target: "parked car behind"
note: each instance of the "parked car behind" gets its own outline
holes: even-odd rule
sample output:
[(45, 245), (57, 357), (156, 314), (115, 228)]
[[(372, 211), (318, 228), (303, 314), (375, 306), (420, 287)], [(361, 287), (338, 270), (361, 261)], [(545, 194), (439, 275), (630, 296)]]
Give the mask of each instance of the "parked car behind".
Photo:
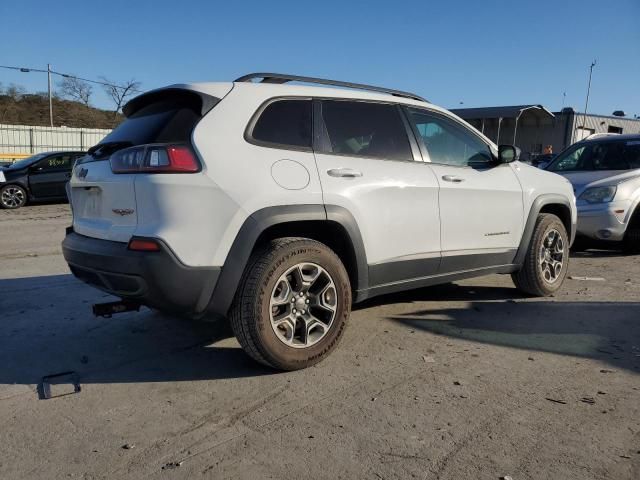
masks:
[(70, 178), (72, 168), (76, 160), (86, 154), (82, 152), (67, 152), (59, 151), (42, 153), (17, 161), (9, 166), (0, 169), (0, 207), (8, 209), (22, 208), (28, 201), (51, 200), (66, 200), (66, 184)]
[(578, 218), (578, 235), (601, 241), (614, 242), (622, 242), (626, 251), (640, 253), (640, 134), (624, 135), (590, 137), (571, 146), (561, 153), (556, 160), (548, 166), (546, 170), (561, 174), (572, 183), (577, 198)]

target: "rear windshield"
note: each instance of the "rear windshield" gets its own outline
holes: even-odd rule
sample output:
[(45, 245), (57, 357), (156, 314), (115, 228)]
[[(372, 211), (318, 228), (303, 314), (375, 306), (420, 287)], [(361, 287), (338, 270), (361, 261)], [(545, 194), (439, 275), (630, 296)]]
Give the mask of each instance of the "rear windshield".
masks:
[(197, 98), (189, 96), (177, 99), (169, 99), (152, 103), (142, 108), (125, 120), (100, 143), (126, 141), (136, 145), (149, 143), (172, 142), (182, 142), (189, 141), (191, 132), (200, 118), (200, 106)]
[(548, 166), (546, 170), (557, 172), (610, 170), (627, 170), (640, 168), (640, 139), (638, 140), (625, 140), (601, 142), (588, 142), (575, 144), (563, 152)]
[[(92, 149), (97, 153), (93, 156), (101, 157), (118, 149), (127, 147), (152, 143), (188, 143), (195, 126), (202, 117), (201, 113), (202, 101), (197, 95), (186, 92), (182, 94), (173, 93), (171, 97), (157, 98), (144, 106), (128, 117), (97, 145), (109, 144), (117, 147), (99, 150)], [(82, 163), (95, 159), (88, 155)]]

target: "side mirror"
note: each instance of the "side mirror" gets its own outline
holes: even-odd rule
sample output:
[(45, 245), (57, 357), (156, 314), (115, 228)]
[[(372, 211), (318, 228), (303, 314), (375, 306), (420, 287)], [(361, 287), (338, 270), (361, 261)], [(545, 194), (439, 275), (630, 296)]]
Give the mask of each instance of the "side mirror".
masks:
[(500, 145), (498, 148), (498, 157), (499, 163), (510, 163), (519, 160), (521, 151), (519, 148), (512, 145)]

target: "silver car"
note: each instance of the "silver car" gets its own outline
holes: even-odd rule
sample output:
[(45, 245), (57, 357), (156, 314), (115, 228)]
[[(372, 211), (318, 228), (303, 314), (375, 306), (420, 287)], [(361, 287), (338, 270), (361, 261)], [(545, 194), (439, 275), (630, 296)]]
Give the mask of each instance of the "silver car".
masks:
[(632, 253), (640, 253), (640, 134), (595, 136), (576, 143), (562, 152), (546, 169), (564, 176), (572, 183), (577, 200), (578, 216), (577, 235), (601, 241), (622, 242), (625, 250)]

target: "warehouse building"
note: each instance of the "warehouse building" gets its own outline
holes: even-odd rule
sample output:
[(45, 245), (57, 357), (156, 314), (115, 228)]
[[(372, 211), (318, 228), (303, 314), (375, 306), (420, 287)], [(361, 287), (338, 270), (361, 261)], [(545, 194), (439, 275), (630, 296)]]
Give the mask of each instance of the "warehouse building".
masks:
[(623, 112), (616, 112), (610, 116), (590, 114), (585, 115), (566, 107), (560, 112), (550, 112), (543, 105), (526, 105), (478, 108), (453, 109), (451, 111), (472, 125), (498, 144), (513, 144), (522, 149), (522, 160), (529, 160), (542, 153), (545, 146), (551, 145), (554, 153), (558, 153), (568, 146), (595, 133), (640, 133), (640, 119), (625, 117)]

